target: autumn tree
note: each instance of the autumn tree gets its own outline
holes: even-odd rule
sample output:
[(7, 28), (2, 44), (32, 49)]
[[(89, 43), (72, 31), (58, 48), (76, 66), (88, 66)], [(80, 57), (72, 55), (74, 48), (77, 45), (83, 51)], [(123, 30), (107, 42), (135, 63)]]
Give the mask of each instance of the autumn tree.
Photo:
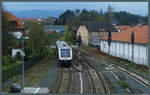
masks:
[(66, 24), (66, 29), (63, 40), (70, 43), (75, 44), (75, 41), (72, 34), (71, 33), (71, 28), (67, 25)]
[(39, 55), (41, 52), (42, 54), (42, 52), (46, 45), (46, 41), (45, 37), (44, 30), (43, 26), (39, 24), (36, 22), (32, 22), (31, 26), (29, 30), (30, 30), (29, 39), (30, 37), (29, 41), (29, 45), (31, 49), (32, 47), (32, 54), (35, 55)]
[(5, 55), (9, 54), (9, 49), (10, 51), (12, 47), (17, 45), (18, 43), (16, 42), (18, 42), (16, 38), (12, 35), (13, 29), (12, 31), (11, 26), (8, 19), (8, 15), (6, 14), (5, 13), (3, 9), (2, 11), (2, 47), (3, 55)]

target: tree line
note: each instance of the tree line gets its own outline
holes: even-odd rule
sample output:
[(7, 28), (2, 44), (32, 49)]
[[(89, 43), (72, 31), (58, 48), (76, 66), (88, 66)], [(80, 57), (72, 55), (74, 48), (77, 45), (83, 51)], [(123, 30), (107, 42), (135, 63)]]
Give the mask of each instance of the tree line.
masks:
[(55, 22), (54, 25), (59, 25), (74, 24), (78, 24), (83, 21), (104, 21), (117, 24), (124, 25), (131, 25), (135, 24), (135, 25), (140, 23), (141, 24), (148, 24), (148, 16), (143, 16), (132, 14), (128, 12), (125, 11), (115, 12), (113, 7), (112, 6), (108, 6), (107, 11), (108, 12), (103, 12), (103, 10), (101, 7), (100, 11), (93, 10), (89, 10), (85, 9), (81, 10), (77, 9), (73, 10), (67, 10), (58, 17)]

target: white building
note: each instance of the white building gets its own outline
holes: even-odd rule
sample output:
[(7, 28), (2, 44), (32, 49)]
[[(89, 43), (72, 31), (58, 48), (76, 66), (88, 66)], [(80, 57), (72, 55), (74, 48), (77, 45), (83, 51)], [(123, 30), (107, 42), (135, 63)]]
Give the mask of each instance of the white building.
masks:
[(21, 49), (12, 49), (12, 57), (15, 57), (18, 52), (22, 57), (22, 55), (25, 56), (25, 53), (21, 51), (23, 50)]
[[(22, 52), (22, 49), (18, 48), (16, 49), (12, 49), (12, 57), (15, 57), (18, 52), (21, 56), (23, 56), (21, 55), (25, 56), (25, 52)], [(15, 31), (17, 32), (13, 32), (13, 36), (17, 38), (19, 40), (21, 40), (22, 33), (19, 31)], [(24, 39), (29, 39), (29, 37), (25, 37)]]
[[(119, 57), (125, 59), (127, 59), (134, 62), (138, 64), (148, 65), (148, 45), (147, 47), (148, 41), (148, 26), (137, 26), (132, 28), (130, 28), (114, 34), (113, 36), (112, 34), (112, 41), (110, 47), (110, 51), (109, 53), (109, 48), (107, 40), (107, 39), (106, 35), (101, 41), (101, 46), (100, 44), (101, 51), (109, 54), (113, 56)], [(132, 29), (134, 31), (135, 43), (133, 47), (134, 47), (133, 50), (133, 60), (132, 57), (132, 50), (131, 37), (131, 33)]]

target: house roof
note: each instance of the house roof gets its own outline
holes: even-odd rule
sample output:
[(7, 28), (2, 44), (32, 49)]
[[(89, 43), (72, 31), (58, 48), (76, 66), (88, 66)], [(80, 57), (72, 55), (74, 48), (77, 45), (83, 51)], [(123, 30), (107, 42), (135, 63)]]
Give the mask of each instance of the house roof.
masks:
[[(135, 43), (140, 43), (144, 44), (148, 43), (148, 25), (144, 25), (146, 26), (136, 26), (132, 28), (128, 28), (127, 30), (123, 30), (122, 32), (118, 32), (112, 35), (112, 40), (121, 41), (127, 42), (131, 42), (131, 32), (133, 29), (135, 37), (135, 39), (134, 37), (135, 41), (134, 39)], [(101, 39), (107, 40), (109, 38), (106, 36)]]
[(80, 26), (79, 25), (75, 25), (71, 27), (73, 28), (70, 30), (74, 31), (77, 31)]
[(17, 37), (15, 38), (20, 39), (22, 35), (22, 33), (18, 31), (14, 32), (13, 33), (14, 37)]
[(17, 27), (14, 27), (14, 29), (19, 29), (17, 30), (22, 29), (24, 28), (22, 23), (20, 19), (11, 13), (7, 11), (3, 12), (3, 15), (6, 16), (7, 16), (9, 22), (10, 21), (15, 21), (13, 20), (17, 21)]
[(131, 27), (123, 25), (122, 25), (118, 26), (115, 26), (116, 28), (120, 28), (121, 30), (125, 30)]
[(44, 25), (45, 28), (64, 28), (64, 30), (66, 26), (64, 25)]
[(89, 31), (94, 31), (99, 32), (103, 29), (105, 29), (107, 31), (116, 31), (116, 30), (112, 24), (107, 22), (100, 22), (90, 21), (92, 22), (87, 21), (85, 22), (83, 22), (79, 25), (84, 25), (88, 30)]

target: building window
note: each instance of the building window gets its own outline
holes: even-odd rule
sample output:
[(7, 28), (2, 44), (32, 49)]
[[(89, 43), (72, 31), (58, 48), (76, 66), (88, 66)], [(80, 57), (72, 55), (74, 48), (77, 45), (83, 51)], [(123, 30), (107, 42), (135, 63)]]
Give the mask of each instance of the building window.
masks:
[(18, 25), (16, 20), (12, 20), (11, 19), (10, 24), (12, 27), (17, 27)]

